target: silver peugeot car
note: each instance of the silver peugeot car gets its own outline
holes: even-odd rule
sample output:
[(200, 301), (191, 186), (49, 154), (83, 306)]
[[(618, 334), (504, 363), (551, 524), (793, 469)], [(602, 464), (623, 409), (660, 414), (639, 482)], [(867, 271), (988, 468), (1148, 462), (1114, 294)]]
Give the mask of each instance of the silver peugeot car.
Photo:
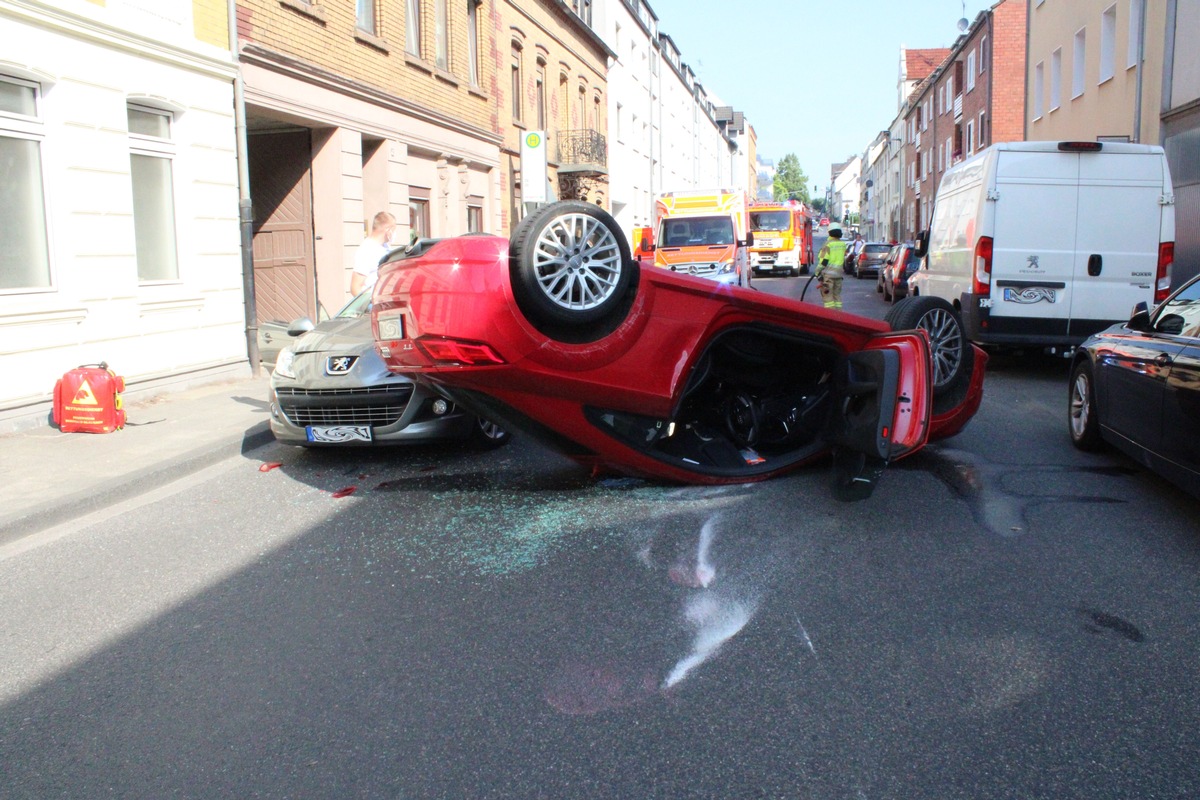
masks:
[(359, 294), (333, 317), (314, 326), (306, 317), (295, 321), (286, 327), (286, 335), (295, 339), (279, 352), (270, 381), (270, 428), (278, 441), (304, 446), (412, 443), (448, 439), (467, 439), (485, 449), (505, 444), (511, 435), (497, 425), (457, 407), (451, 401), (387, 369), (375, 351), (370, 314), (371, 290)]

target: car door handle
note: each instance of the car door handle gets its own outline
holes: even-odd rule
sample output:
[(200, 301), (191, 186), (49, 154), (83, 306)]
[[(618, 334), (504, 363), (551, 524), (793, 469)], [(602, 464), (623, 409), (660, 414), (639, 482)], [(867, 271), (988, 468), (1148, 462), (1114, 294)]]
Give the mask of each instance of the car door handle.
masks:
[(1090, 254), (1088, 261), (1088, 272), (1089, 276), (1095, 277), (1100, 275), (1102, 270), (1102, 256), (1099, 254)]
[(1154, 359), (1154, 363), (1159, 366), (1168, 366), (1172, 364), (1172, 359), (1170, 355), (1166, 353), (1159, 353)]

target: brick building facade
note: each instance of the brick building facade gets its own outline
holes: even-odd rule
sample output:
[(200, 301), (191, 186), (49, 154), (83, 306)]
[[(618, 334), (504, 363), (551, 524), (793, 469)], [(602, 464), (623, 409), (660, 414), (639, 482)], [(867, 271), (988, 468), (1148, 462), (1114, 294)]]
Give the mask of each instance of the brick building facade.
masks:
[(905, 117), (904, 194), (902, 221), (903, 238), (912, 239), (929, 225), (934, 199), (943, 173), (952, 165), (996, 142), (1019, 141), (1024, 139), (1025, 45), (1026, 3), (1022, 0), (1002, 0), (983, 12), (957, 40), (944, 61), (918, 85), (911, 96)]

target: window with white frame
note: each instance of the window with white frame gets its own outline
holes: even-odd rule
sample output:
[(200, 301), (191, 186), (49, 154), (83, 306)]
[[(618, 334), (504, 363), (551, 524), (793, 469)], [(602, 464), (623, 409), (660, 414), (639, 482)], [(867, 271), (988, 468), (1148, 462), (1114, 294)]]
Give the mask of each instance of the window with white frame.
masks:
[(979, 59), (978, 70), (980, 74), (985, 73), (990, 58), (990, 54), (988, 49), (989, 41), (987, 35), (980, 38), (979, 51)]
[(406, 0), (406, 37), (405, 46), (408, 53), (417, 57), (421, 56), (421, 9), (422, 4), (421, 0)]
[(1072, 99), (1082, 95), (1085, 89), (1085, 82), (1084, 78), (1086, 61), (1086, 28), (1081, 28), (1074, 34), (1073, 49)]
[(169, 112), (130, 103), (127, 108), (137, 269), (139, 281), (145, 283), (177, 280), (179, 276), (176, 243), (172, 162), (176, 149), (172, 137), (173, 115)]
[(1140, 0), (1131, 0), (1129, 15), (1129, 29), (1127, 44), (1127, 68), (1135, 67), (1138, 62), (1139, 46), (1142, 35), (1141, 14)]
[(940, 173), (944, 168), (944, 145), (939, 143), (938, 148), (938, 153), (937, 168)]
[(435, 6), (435, 63), (437, 67), (445, 71), (450, 71), (450, 41), (448, 0), (434, 0)]
[(938, 100), (937, 102), (939, 114), (943, 114), (947, 111), (945, 100), (945, 84), (939, 87), (938, 96)]
[(1035, 67), (1032, 87), (1033, 93), (1033, 120), (1041, 118), (1044, 112), (1045, 88), (1044, 62), (1038, 62)]
[(1051, 55), (1050, 93), (1049, 104), (1049, 110), (1052, 111), (1060, 107), (1061, 103), (1062, 75), (1062, 48), (1056, 48)]
[(966, 91), (974, 90), (976, 78), (976, 54), (973, 49), (967, 56), (966, 63)]
[(1115, 76), (1116, 9), (1115, 3), (1102, 13), (1100, 32), (1100, 62), (1098, 83), (1103, 83)]
[(0, 183), (0, 217), (4, 222), (3, 244), (0, 248), (0, 290), (44, 289), (51, 286), (50, 265), (42, 169), (41, 148), (44, 132), (39, 110), (40, 85), (0, 75), (0, 170), (4, 176)]
[(478, 10), (482, 0), (467, 0), (467, 26), (468, 74), (470, 85), (479, 87), (480, 71), (479, 24), (479, 15)]
[(356, 0), (356, 26), (360, 30), (373, 35), (377, 34), (376, 11), (376, 5), (375, 0)]
[(982, 149), (986, 147), (988, 143), (986, 131), (986, 111), (981, 111), (978, 116), (977, 131), (976, 135), (978, 148)]
[(965, 155), (971, 155), (975, 151), (975, 130), (974, 121), (972, 120), (966, 123), (965, 134)]
[(947, 137), (945, 144), (945, 150), (946, 158), (945, 163), (947, 169), (952, 165), (952, 157), (953, 153), (952, 146), (952, 141), (951, 137)]

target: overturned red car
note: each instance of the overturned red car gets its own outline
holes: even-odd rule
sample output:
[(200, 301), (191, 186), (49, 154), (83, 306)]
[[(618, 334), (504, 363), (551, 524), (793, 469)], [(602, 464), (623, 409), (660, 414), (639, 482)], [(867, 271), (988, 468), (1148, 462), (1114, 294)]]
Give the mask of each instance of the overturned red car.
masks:
[(962, 339), (926, 325), (927, 319), (897, 307), (907, 331), (874, 320), (666, 270), (638, 266), (615, 219), (593, 204), (568, 201), (548, 205), (524, 218), (510, 239), (480, 234), (421, 241), (384, 259), (373, 296), (372, 317), (376, 346), (389, 368), (433, 387), (475, 413), (534, 436), (596, 470), (688, 483), (735, 483), (769, 478), (832, 452), (835, 494), (845, 500), (869, 496), (886, 463), (920, 449), (928, 440), (957, 434), (979, 407), (986, 355)]

